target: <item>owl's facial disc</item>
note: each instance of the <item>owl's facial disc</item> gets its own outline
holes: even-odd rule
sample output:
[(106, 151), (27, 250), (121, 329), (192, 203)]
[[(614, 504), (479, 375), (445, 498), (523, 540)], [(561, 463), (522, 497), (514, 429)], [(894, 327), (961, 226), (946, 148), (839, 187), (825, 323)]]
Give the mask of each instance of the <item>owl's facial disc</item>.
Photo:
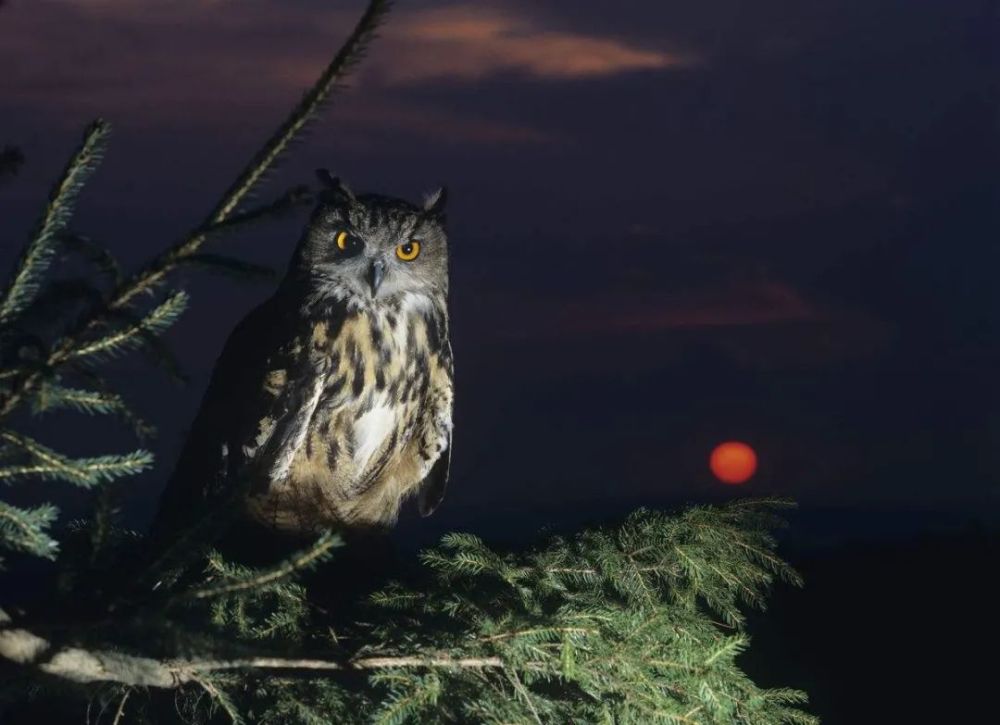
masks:
[(447, 237), (444, 229), (443, 192), (439, 192), (422, 208), (404, 201), (376, 195), (336, 195), (325, 197), (314, 214), (300, 259), (300, 271), (310, 286), (309, 298), (317, 302), (334, 299), (345, 303), (353, 310), (370, 310), (411, 295), (435, 298), (447, 295)]

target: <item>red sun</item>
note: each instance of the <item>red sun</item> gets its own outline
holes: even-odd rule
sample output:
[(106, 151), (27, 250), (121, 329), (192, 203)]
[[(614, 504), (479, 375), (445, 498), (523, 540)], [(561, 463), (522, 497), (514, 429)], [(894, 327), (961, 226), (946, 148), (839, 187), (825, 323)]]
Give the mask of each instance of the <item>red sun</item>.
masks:
[(753, 449), (745, 443), (734, 441), (729, 441), (720, 444), (714, 448), (709, 459), (709, 465), (712, 472), (721, 482), (732, 485), (743, 484), (753, 476), (757, 468), (757, 456)]

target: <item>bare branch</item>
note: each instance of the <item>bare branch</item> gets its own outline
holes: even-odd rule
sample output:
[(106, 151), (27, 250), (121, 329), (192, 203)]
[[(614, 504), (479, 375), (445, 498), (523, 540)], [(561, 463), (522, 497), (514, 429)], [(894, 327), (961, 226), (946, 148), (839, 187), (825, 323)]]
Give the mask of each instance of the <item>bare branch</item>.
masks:
[(104, 681), (136, 686), (174, 689), (190, 683), (198, 683), (205, 673), (234, 670), (292, 670), (317, 673), (402, 668), (454, 669), (495, 669), (505, 667), (500, 657), (402, 656), (371, 656), (341, 662), (316, 659), (294, 659), (271, 657), (256, 657), (226, 660), (164, 660), (130, 655), (108, 650), (89, 650), (77, 647), (54, 648), (49, 641), (25, 629), (9, 628), (0, 630), (0, 657), (21, 665), (34, 667), (50, 675), (81, 683)]

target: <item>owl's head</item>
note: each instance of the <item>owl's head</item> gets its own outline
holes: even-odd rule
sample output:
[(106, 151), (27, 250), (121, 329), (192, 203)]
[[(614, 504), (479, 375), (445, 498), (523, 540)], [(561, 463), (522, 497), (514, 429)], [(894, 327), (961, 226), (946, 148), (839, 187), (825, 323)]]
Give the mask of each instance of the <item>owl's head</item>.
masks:
[(447, 295), (448, 277), (447, 268), (448, 254), (444, 210), (447, 192), (442, 188), (430, 195), (421, 207), (402, 200), (374, 194), (355, 195), (348, 187), (324, 170), (319, 175), (325, 186), (294, 263), (298, 277), (308, 284), (310, 299), (315, 302), (337, 300), (354, 309), (374, 309), (408, 294), (437, 298)]

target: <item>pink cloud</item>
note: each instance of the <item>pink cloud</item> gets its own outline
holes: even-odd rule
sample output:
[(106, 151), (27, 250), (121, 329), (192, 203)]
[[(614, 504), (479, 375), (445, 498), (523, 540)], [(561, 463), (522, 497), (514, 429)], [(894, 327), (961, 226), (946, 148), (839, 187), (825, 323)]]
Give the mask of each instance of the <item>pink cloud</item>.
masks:
[(693, 65), (699, 62), (694, 56), (656, 49), (642, 48), (621, 39), (549, 29), (537, 20), (475, 5), (460, 5), (403, 14), (387, 27), (386, 54), (376, 61), (374, 72), (392, 84), (441, 79), (472, 81), (496, 74), (513, 72), (541, 78), (556, 79), (594, 78), (644, 70), (659, 70)]

